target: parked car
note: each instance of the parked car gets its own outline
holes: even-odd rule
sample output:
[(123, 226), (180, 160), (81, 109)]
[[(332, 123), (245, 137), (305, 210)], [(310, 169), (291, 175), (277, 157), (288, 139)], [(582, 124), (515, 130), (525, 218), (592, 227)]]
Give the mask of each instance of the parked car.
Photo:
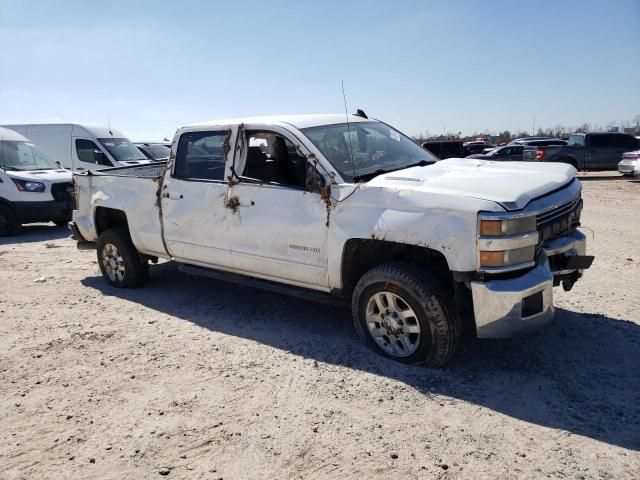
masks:
[(640, 141), (633, 136), (622, 133), (573, 133), (569, 138), (566, 146), (542, 146), (525, 148), (524, 155), (525, 160), (533, 161), (556, 162), (567, 163), (580, 170), (586, 169), (599, 170), (611, 170), (616, 169), (623, 153), (639, 149)]
[(517, 139), (509, 143), (512, 145), (535, 146), (558, 146), (567, 145), (567, 141), (557, 138), (532, 137), (528, 138)]
[(463, 142), (454, 140), (444, 140), (440, 141), (430, 141), (422, 143), (422, 147), (428, 150), (440, 159), (453, 158), (460, 158), (464, 156), (463, 149)]
[(70, 227), (80, 248), (94, 248), (105, 281), (115, 287), (138, 287), (148, 281), (148, 262), (163, 258), (175, 260), (183, 271), (323, 301), (350, 302), (356, 331), (367, 346), (381, 354), (403, 362), (443, 365), (455, 355), (464, 328), (481, 338), (505, 338), (550, 323), (553, 317), (552, 287), (561, 283), (569, 290), (593, 260), (586, 255), (586, 237), (577, 228), (582, 207), (581, 186), (572, 167), (562, 164), (544, 165), (529, 163), (470, 162), (465, 159), (438, 160), (402, 133), (383, 122), (352, 115), (345, 121), (345, 115), (307, 115), (223, 120), (180, 128), (175, 135), (176, 155), (174, 162), (74, 175), (79, 197)]
[(59, 225), (65, 224), (71, 219), (73, 186), (71, 172), (62, 168), (27, 138), (11, 130), (0, 127), (0, 236), (18, 233), (22, 224), (52, 221)]
[(508, 145), (501, 147), (496, 147), (488, 151), (487, 153), (470, 155), (465, 158), (492, 160), (505, 161), (523, 161), (523, 151), (524, 147), (521, 145)]
[(637, 177), (640, 176), (640, 149), (635, 151), (629, 152), (622, 154), (622, 160), (618, 164), (618, 171), (624, 175), (635, 176)]
[(163, 143), (135, 143), (136, 147), (144, 154), (147, 159), (154, 161), (168, 161), (170, 152), (170, 147)]
[(122, 133), (115, 129), (107, 126), (80, 124), (25, 124), (24, 125), (3, 125), (27, 137), (63, 167), (78, 171), (151, 163)]
[(487, 143), (483, 141), (473, 141), (471, 142), (465, 142), (463, 145), (463, 152), (464, 156), (483, 153), (486, 150), (495, 148), (495, 145)]

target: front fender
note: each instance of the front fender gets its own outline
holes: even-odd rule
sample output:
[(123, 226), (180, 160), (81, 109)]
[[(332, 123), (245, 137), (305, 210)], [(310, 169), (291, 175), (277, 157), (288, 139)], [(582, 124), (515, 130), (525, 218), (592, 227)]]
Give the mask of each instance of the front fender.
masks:
[(432, 249), (443, 255), (451, 271), (476, 271), (477, 214), (479, 210), (490, 211), (502, 210), (496, 203), (472, 198), (465, 198), (434, 194), (425, 195), (410, 191), (392, 191), (376, 187), (363, 186), (346, 201), (335, 205), (331, 217), (329, 240), (329, 282), (331, 288), (340, 288), (342, 252), (348, 239), (357, 238), (382, 240)]

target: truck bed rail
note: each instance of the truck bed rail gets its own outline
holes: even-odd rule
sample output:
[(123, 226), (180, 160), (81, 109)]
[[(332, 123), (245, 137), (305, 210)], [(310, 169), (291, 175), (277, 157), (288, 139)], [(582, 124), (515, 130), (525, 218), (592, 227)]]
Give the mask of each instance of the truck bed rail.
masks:
[(157, 162), (155, 163), (123, 167), (117, 167), (92, 171), (80, 175), (111, 176), (121, 176), (143, 178), (156, 178), (164, 176), (167, 166), (167, 162)]

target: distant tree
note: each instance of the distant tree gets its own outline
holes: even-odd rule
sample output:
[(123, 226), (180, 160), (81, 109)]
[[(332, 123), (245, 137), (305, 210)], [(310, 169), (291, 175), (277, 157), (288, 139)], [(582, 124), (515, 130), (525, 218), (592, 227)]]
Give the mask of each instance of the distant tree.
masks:
[(584, 123), (582, 124), (576, 128), (576, 132), (586, 133), (592, 130), (589, 123)]
[(499, 133), (498, 138), (498, 143), (507, 143), (509, 142), (513, 139), (509, 130), (505, 130), (505, 131)]
[(616, 121), (612, 121), (608, 122), (606, 127), (606, 131), (610, 131), (614, 130), (619, 127), (618, 126)]
[(557, 137), (561, 137), (565, 135), (566, 130), (564, 126), (560, 125), (556, 125), (553, 130), (553, 135), (551, 136)]

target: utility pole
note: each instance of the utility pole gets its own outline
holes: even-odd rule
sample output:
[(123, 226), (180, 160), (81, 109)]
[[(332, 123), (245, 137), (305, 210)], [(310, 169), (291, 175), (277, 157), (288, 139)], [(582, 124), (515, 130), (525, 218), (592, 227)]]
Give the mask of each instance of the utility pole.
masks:
[(536, 117), (534, 113), (533, 117), (533, 121), (532, 136), (535, 136), (535, 127)]

